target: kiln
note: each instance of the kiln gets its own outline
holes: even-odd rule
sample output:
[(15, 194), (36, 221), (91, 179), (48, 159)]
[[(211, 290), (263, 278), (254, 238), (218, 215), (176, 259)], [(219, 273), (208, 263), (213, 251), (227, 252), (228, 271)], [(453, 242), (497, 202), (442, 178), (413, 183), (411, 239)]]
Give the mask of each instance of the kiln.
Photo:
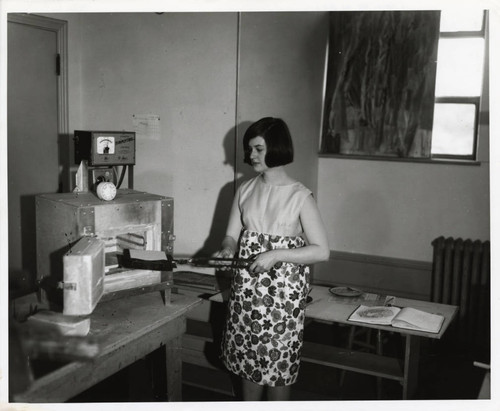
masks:
[(37, 278), (42, 290), (42, 301), (48, 304), (51, 309), (62, 311), (69, 315), (89, 315), (102, 298), (128, 290), (168, 289), (172, 282), (172, 267), (165, 271), (138, 269), (126, 269), (121, 267), (118, 260), (125, 249), (156, 250), (172, 255), (174, 238), (173, 229), (173, 198), (127, 189), (120, 189), (113, 201), (102, 201), (92, 191), (37, 195), (36, 202)]

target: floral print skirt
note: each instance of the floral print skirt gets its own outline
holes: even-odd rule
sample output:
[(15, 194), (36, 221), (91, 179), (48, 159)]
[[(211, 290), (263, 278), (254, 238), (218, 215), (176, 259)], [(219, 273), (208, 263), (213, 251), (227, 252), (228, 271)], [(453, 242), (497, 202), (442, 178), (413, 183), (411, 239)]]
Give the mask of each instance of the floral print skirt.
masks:
[[(294, 384), (298, 376), (303, 338), (306, 299), (309, 287), (309, 266), (291, 263), (277, 263), (269, 272), (259, 273), (251, 273), (245, 269), (236, 270), (232, 283), (228, 307), (227, 319), (222, 341), (222, 361), (231, 372), (257, 384), (271, 386), (281, 386)], [(269, 250), (287, 248), (300, 248), (306, 244), (300, 236), (288, 237), (264, 234), (245, 230), (240, 240), (239, 258), (248, 258)]]

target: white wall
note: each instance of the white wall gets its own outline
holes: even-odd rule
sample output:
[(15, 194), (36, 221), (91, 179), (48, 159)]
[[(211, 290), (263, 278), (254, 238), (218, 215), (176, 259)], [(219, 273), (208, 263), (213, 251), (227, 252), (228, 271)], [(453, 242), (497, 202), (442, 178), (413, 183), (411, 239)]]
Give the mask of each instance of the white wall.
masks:
[(440, 235), (489, 240), (489, 227), (488, 162), (478, 166), (462, 166), (352, 160), (329, 158), (320, 158), (318, 188), (320, 205), (329, 235), (330, 245), (332, 250), (424, 261), (432, 261), (431, 241)]
[(191, 254), (202, 246), (212, 223), (212, 217), (220, 188), (234, 179), (233, 168), (226, 164), (226, 151), (233, 152), (234, 148), (222, 146), (227, 134), (233, 134), (235, 112), (237, 13), (96, 13), (81, 14), (46, 14), (51, 17), (67, 20), (69, 32), (69, 83), (70, 131), (77, 129), (112, 130), (134, 130), (133, 114), (159, 114), (161, 131), (159, 140), (138, 138), (136, 159), (134, 189), (174, 197), (175, 203), (174, 219), (177, 238), (175, 245), (176, 252)]
[[(224, 233), (237, 179), (250, 177), (252, 170), (242, 163), (241, 140), (248, 123), (266, 115), (282, 116), (289, 122), (296, 148), (296, 161), (291, 167), (294, 175), (314, 190), (316, 186), (322, 87), (322, 77), (325, 47), (326, 13), (286, 13), (242, 14), (240, 34), (238, 38), (238, 13), (121, 13), (45, 14), (50, 17), (67, 20), (69, 33), (69, 83), (70, 129), (133, 130), (133, 114), (156, 114), (160, 116), (161, 138), (156, 140), (138, 138), (134, 188), (175, 198), (175, 254), (211, 253), (218, 248)], [(238, 67), (238, 39), (241, 40), (241, 61)], [(238, 152), (234, 153), (237, 138)]]
[(489, 84), (488, 77), (488, 64), (486, 71), (480, 117), (478, 157), (480, 165), (463, 165), (343, 159), (339, 158), (320, 158), (318, 178), (319, 203), (329, 234), (330, 245), (332, 250), (422, 261), (432, 261), (432, 240), (440, 236), (490, 240)]
[(240, 121), (255, 120), (264, 116), (282, 117), (289, 125), (294, 143), (295, 155), (294, 161), (288, 168), (291, 174), (316, 193), (317, 185), (319, 135), (320, 135), (324, 69), (328, 28), (328, 13), (302, 13), (282, 12), (280, 13), (243, 13), (241, 21), (241, 61), (239, 75), (239, 88), (238, 113)]
[[(324, 55), (328, 21), (326, 13), (241, 13), (240, 64), (237, 78), (238, 13), (98, 14), (57, 15), (69, 21), (70, 89), (70, 130), (81, 128), (132, 128), (132, 114), (152, 112), (161, 116), (161, 141), (138, 141), (136, 184), (138, 189), (175, 197), (176, 252), (191, 254), (203, 246), (207, 250), (215, 249), (224, 230), (234, 187), (234, 168), (248, 178), (248, 167), (241, 164), (241, 145), (234, 158), (235, 121), (240, 141), (249, 122), (266, 115), (282, 116), (290, 125), (297, 151), (296, 162), (290, 167), (293, 174), (314, 190), (328, 231), (331, 250), (425, 261), (432, 259), (430, 241), (440, 235), (489, 239), (489, 158), (487, 121), (481, 125), (480, 165), (476, 166), (323, 158), (317, 159), (321, 107)], [(488, 113), (489, 107), (484, 106), (481, 111)]]

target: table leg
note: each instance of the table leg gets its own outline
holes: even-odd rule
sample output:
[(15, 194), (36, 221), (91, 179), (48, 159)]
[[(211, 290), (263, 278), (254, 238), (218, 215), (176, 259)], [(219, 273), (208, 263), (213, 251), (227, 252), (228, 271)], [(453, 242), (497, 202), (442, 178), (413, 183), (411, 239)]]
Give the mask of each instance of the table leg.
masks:
[(404, 366), (403, 396), (403, 399), (409, 399), (413, 397), (416, 391), (418, 380), (418, 372), (420, 344), (420, 337), (416, 336), (407, 335), (405, 343)]
[(181, 353), (182, 347), (182, 336), (177, 336), (168, 341), (165, 346), (166, 354), (166, 363), (167, 385), (167, 394), (169, 402), (182, 400), (182, 357)]
[[(382, 356), (383, 354), (383, 347), (382, 332), (381, 330), (377, 330), (376, 337), (376, 351), (377, 355)], [(377, 399), (382, 399), (382, 379), (381, 377), (377, 377), (377, 383), (376, 381), (377, 387)]]
[(169, 288), (167, 289), (159, 291), (164, 305), (169, 305), (171, 302), (171, 289)]

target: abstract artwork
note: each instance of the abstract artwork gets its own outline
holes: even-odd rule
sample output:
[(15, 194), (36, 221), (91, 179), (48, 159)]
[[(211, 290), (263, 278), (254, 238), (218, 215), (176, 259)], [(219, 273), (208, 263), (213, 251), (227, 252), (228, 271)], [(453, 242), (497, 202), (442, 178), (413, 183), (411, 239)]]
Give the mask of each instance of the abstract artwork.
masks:
[(430, 157), (436, 71), (437, 48), (439, 36), (439, 11), (344, 11), (330, 13), (330, 30), (327, 77), (324, 106), (321, 153), (361, 156), (380, 156), (406, 158), (425, 158)]

